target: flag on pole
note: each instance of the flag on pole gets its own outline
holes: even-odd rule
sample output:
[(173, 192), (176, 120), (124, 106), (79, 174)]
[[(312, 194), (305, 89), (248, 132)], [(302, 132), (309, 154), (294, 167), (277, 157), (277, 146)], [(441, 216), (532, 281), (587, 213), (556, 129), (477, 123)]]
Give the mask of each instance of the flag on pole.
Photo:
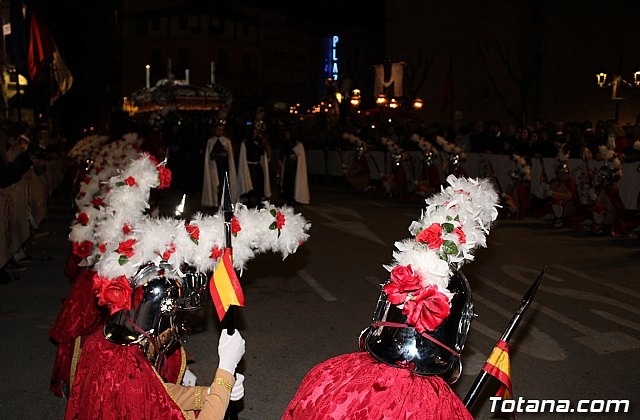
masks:
[(509, 352), (509, 347), (507, 342), (503, 340), (499, 340), (484, 365), (482, 369), (490, 375), (497, 379), (501, 385), (496, 394), (496, 395), (504, 398), (505, 399), (512, 399), (513, 395), (511, 377), (511, 372)]
[(43, 70), (52, 62), (56, 48), (54, 41), (49, 31), (43, 14), (37, 2), (33, 2), (30, 9), (31, 14), (29, 22), (28, 68), (30, 80), (36, 80)]
[(222, 320), (231, 305), (244, 306), (245, 301), (242, 289), (240, 283), (233, 266), (231, 255), (231, 248), (225, 248), (218, 264), (213, 274), (210, 284), (210, 291), (219, 319)]
[(52, 105), (61, 96), (65, 94), (70, 90), (73, 83), (73, 77), (70, 71), (62, 57), (56, 45), (53, 55), (52, 68), (52, 74), (55, 82), (52, 87), (53, 87), (50, 102)]

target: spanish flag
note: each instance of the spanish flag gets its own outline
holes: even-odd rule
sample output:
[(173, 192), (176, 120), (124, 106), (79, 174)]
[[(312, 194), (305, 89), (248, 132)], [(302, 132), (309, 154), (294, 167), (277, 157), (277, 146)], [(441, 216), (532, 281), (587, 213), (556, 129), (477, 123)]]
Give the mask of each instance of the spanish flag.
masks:
[(233, 267), (231, 252), (231, 248), (224, 248), (221, 259), (216, 268), (210, 281), (210, 291), (219, 319), (222, 321), (227, 311), (231, 305), (244, 306), (244, 295), (239, 280)]
[(505, 399), (512, 399), (513, 397), (509, 351), (508, 343), (503, 340), (498, 341), (482, 369), (490, 375), (497, 379), (502, 384), (496, 394), (496, 395), (504, 398)]

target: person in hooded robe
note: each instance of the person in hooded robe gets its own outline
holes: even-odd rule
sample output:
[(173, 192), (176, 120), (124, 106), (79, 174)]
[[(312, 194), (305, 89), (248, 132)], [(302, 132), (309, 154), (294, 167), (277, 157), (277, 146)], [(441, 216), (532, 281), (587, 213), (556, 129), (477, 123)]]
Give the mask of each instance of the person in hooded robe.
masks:
[(215, 208), (219, 207), (223, 190), (222, 186), (227, 173), (229, 178), (230, 193), (232, 202), (237, 202), (239, 195), (239, 187), (235, 162), (235, 156), (232, 142), (230, 138), (225, 135), (225, 125), (219, 122), (215, 125), (213, 136), (208, 139), (204, 155), (204, 166), (203, 183), (201, 199), (201, 205), (204, 207), (211, 207)]
[(279, 159), (280, 167), (280, 197), (285, 200), (290, 205), (310, 203), (310, 196), (308, 182), (307, 167), (305, 151), (304, 145), (297, 139), (292, 138), (290, 130), (286, 129), (283, 133)]
[(249, 135), (241, 142), (238, 161), (238, 176), (240, 198), (245, 200), (248, 207), (257, 207), (263, 201), (271, 197), (271, 192), (269, 168), (269, 158), (268, 154), (269, 148), (265, 134), (259, 125), (254, 125), (251, 129)]

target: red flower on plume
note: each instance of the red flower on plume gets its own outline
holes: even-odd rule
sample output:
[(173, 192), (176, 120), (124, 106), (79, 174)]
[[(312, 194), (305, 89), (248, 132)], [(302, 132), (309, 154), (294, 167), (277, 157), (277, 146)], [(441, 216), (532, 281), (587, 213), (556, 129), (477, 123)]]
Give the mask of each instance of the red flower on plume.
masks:
[(168, 261), (171, 255), (176, 251), (175, 244), (173, 243), (172, 242), (169, 246), (161, 256), (164, 261)]
[(238, 235), (236, 234), (241, 231), (241, 227), (239, 222), (237, 218), (234, 215), (231, 220), (231, 232), (234, 236)]
[(78, 198), (83, 198), (86, 194), (86, 192), (84, 191), (80, 191), (78, 194)]
[(442, 225), (434, 223), (428, 227), (420, 232), (416, 237), (416, 241), (427, 245), (429, 249), (439, 249), (443, 242), (443, 239), (441, 238), (442, 230)]
[(199, 227), (195, 225), (191, 225), (187, 223), (186, 222), (185, 227), (192, 241), (196, 244), (198, 244), (199, 236), (200, 232)]
[(133, 248), (136, 243), (136, 239), (129, 239), (122, 242), (120, 242), (116, 252), (127, 257), (127, 258), (131, 258), (131, 257), (136, 254)]
[(127, 235), (132, 232), (132, 231), (131, 227), (127, 224), (125, 223), (123, 226), (122, 230), (125, 235)]
[(80, 242), (73, 242), (72, 246), (72, 250), (73, 254), (81, 258), (85, 258), (91, 255), (93, 248), (93, 243), (88, 240), (84, 240)]
[(457, 235), (459, 239), (459, 243), (462, 244), (466, 243), (466, 235), (462, 229), (460, 228), (455, 228), (453, 232), (453, 233)]
[(83, 183), (88, 184), (90, 183), (91, 179), (89, 176), (85, 175), (84, 174), (82, 181)]
[(84, 212), (80, 212), (77, 216), (76, 219), (81, 225), (86, 226), (89, 222), (90, 220), (88, 215)]
[(156, 157), (154, 155), (148, 154), (147, 153), (148, 158), (152, 164), (153, 162), (154, 166), (156, 166), (158, 165), (158, 161)]
[(158, 188), (163, 189), (168, 188), (171, 184), (172, 178), (172, 174), (170, 170), (163, 165), (158, 167), (159, 184)]
[(387, 295), (387, 300), (394, 305), (402, 304), (407, 298), (408, 294), (421, 288), (421, 279), (419, 275), (412, 270), (411, 265), (404, 266), (398, 265), (392, 269), (390, 281), (384, 285), (383, 290)]
[(96, 274), (93, 278), (93, 291), (98, 299), (98, 305), (106, 307), (111, 315), (121, 310), (131, 310), (131, 300), (132, 288), (129, 282), (125, 276), (121, 276), (114, 279), (113, 280), (101, 277)]
[(437, 286), (432, 285), (422, 289), (409, 300), (406, 302), (402, 310), (403, 314), (407, 315), (407, 323), (415, 328), (417, 332), (422, 333), (426, 331), (433, 331), (450, 315), (450, 309), (449, 300), (446, 295), (438, 291)]
[(106, 243), (102, 243), (98, 245), (98, 251), (102, 254), (104, 254), (106, 251)]
[(210, 258), (217, 261), (223, 254), (223, 250), (216, 246), (214, 246), (211, 251)]
[(285, 217), (283, 213), (278, 211), (275, 217), (276, 221), (276, 226), (278, 230), (281, 230), (282, 228), (285, 224)]
[(136, 181), (134, 177), (130, 176), (124, 180), (125, 185), (132, 186), (136, 185)]
[(91, 204), (95, 207), (99, 207), (104, 205), (104, 201), (102, 197), (97, 197), (91, 200)]

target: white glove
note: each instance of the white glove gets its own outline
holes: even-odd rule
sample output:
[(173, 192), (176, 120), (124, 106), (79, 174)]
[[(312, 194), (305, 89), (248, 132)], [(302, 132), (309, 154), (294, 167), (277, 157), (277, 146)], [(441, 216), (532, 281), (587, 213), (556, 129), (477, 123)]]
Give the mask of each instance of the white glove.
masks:
[(221, 334), (218, 347), (219, 363), (218, 367), (227, 371), (233, 375), (238, 364), (245, 352), (245, 341), (237, 330), (231, 335), (228, 334), (226, 328)]
[(244, 396), (244, 387), (243, 383), (245, 376), (239, 373), (235, 373), (235, 382), (230, 395), (230, 400), (233, 401), (237, 401), (243, 398)]

